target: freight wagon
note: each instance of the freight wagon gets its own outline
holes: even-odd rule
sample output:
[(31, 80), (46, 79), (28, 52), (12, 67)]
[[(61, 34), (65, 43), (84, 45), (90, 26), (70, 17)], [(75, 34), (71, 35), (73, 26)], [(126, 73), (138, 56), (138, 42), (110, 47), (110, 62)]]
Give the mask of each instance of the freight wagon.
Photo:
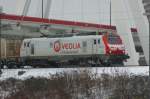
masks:
[(18, 60), (20, 57), (20, 49), (22, 42), (22, 40), (18, 39), (12, 39), (0, 38), (0, 49), (1, 47), (0, 54), (1, 66), (5, 64), (5, 65), (9, 66), (9, 64), (17, 64), (15, 63), (19, 61)]

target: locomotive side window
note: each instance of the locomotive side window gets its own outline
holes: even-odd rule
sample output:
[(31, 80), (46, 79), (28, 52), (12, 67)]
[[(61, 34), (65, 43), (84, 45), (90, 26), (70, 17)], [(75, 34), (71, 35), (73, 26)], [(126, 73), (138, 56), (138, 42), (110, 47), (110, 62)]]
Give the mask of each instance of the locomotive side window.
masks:
[(34, 54), (34, 44), (31, 44), (31, 54)]
[(26, 46), (26, 42), (24, 42), (24, 49)]
[(94, 44), (96, 44), (96, 38), (94, 41)]
[(98, 44), (100, 44), (100, 39), (98, 39)]
[(27, 44), (27, 47), (29, 47), (30, 43), (29, 41)]

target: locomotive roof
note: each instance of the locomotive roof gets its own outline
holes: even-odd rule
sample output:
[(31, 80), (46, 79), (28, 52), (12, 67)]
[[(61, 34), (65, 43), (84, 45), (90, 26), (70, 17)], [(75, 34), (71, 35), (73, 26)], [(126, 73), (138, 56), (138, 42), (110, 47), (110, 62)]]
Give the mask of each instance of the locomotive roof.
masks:
[(50, 38), (46, 37), (38, 38), (32, 38), (24, 39), (24, 41), (37, 40), (39, 41), (40, 39), (40, 41), (50, 39), (48, 40), (53, 39), (64, 39), (62, 38), (72, 39), (76, 38), (77, 39), (90, 38), (101, 38), (101, 35), (89, 35), (87, 36), (78, 36), (64, 37), (60, 37)]

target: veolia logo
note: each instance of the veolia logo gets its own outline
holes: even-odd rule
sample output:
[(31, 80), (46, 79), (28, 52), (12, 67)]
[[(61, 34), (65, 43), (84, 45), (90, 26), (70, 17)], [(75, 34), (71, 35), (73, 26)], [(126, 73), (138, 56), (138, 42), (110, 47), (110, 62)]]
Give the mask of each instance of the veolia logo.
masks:
[(55, 52), (59, 52), (61, 49), (68, 51), (75, 50), (76, 49), (80, 49), (80, 43), (78, 42), (71, 42), (73, 43), (69, 42), (71, 43), (67, 42), (64, 42), (60, 43), (60, 41), (56, 41), (55, 40), (54, 45), (53, 47)]
[(59, 52), (61, 48), (61, 46), (60, 41), (55, 41), (54, 44), (54, 50), (55, 52)]

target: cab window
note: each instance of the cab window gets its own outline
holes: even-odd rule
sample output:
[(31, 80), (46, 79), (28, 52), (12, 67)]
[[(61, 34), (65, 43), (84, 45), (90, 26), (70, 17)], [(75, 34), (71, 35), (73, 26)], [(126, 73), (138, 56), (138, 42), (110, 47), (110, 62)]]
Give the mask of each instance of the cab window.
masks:
[(26, 46), (26, 42), (24, 42), (24, 49)]
[(98, 39), (98, 44), (100, 44), (100, 39)]
[(28, 42), (27, 45), (28, 48), (30, 46), (30, 42)]

